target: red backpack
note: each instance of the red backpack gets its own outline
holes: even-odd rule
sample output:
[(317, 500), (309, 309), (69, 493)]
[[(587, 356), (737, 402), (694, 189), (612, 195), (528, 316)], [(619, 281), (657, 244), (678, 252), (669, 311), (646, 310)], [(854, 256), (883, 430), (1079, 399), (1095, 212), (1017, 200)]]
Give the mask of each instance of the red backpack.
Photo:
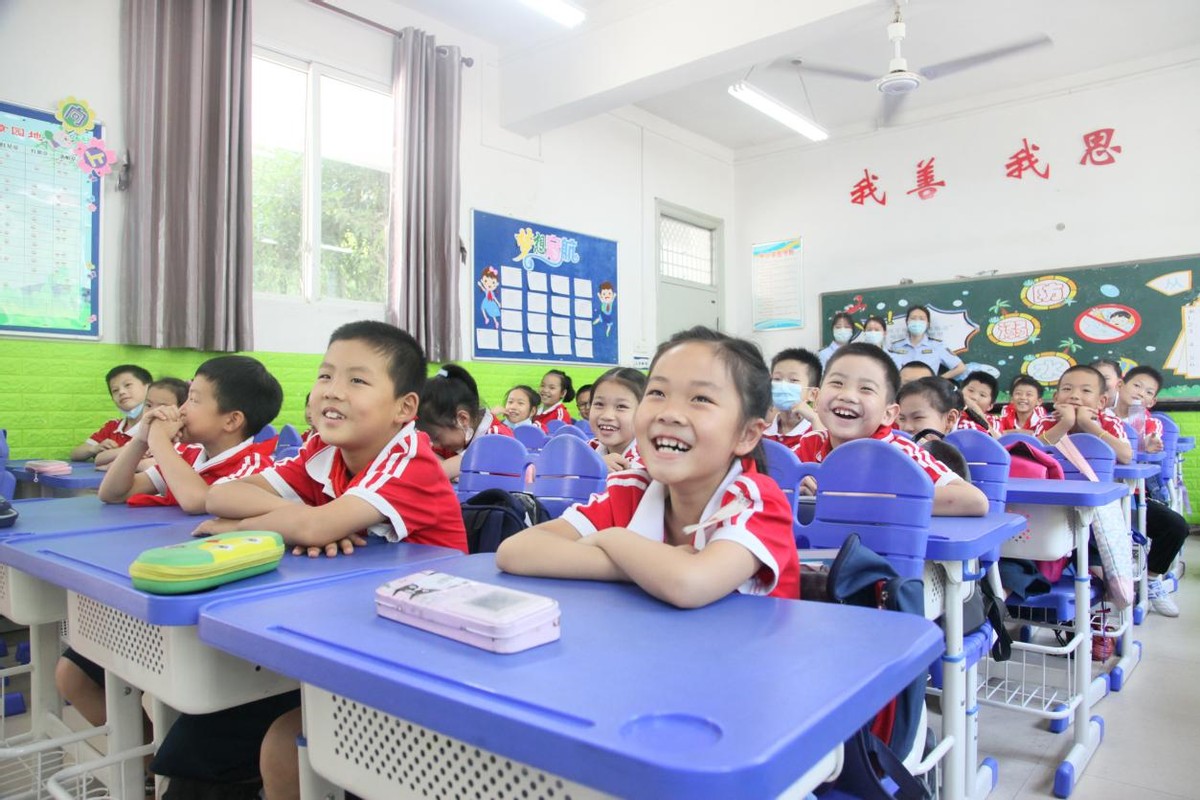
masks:
[[(1010, 477), (1019, 478), (1064, 479), (1065, 475), (1061, 463), (1048, 453), (1024, 441), (1016, 441), (1008, 444), (1005, 448), (1011, 456)], [(1071, 559), (1065, 558), (1052, 561), (1034, 561), (1043, 576), (1052, 584), (1061, 577), (1064, 567)]]

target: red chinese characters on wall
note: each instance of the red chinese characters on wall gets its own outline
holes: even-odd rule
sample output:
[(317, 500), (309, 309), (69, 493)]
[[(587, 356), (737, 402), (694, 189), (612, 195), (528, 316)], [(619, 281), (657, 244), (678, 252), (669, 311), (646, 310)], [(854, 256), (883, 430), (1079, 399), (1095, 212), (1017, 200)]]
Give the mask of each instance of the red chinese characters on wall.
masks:
[(945, 180), (935, 180), (934, 166), (935, 156), (926, 160), (918, 162), (917, 171), (917, 185), (906, 193), (910, 195), (916, 193), (921, 200), (926, 200), (935, 196), (939, 188), (945, 188)]
[(1114, 153), (1120, 153), (1122, 149), (1120, 145), (1112, 145), (1112, 140), (1115, 132), (1114, 128), (1103, 128), (1084, 134), (1083, 139), (1085, 150), (1084, 154), (1080, 161), (1080, 165), (1109, 165), (1117, 162)]
[(1023, 179), (1025, 172), (1032, 172), (1037, 176), (1043, 179), (1049, 179), (1050, 166), (1047, 162), (1044, 171), (1037, 168), (1041, 162), (1035, 153), (1041, 149), (1037, 144), (1031, 144), (1027, 138), (1022, 138), (1023, 147), (1012, 155), (1005, 164), (1006, 176), (1010, 178)]
[(851, 204), (864, 205), (867, 198), (874, 200), (878, 205), (886, 205), (887, 201), (886, 191), (878, 194), (877, 175), (871, 174), (868, 169), (863, 169), (863, 178), (854, 185), (851, 191)]

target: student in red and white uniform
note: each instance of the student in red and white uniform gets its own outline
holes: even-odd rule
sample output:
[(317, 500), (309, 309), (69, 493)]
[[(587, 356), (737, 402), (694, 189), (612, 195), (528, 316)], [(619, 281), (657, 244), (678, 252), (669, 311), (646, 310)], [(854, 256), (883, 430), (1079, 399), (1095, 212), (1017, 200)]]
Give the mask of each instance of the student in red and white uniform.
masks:
[(549, 434), (548, 423), (554, 420), (571, 425), (572, 419), (565, 404), (573, 400), (575, 396), (572, 380), (565, 372), (552, 368), (543, 377), (538, 392), (541, 403), (532, 420)]
[[(1161, 452), (1163, 448), (1163, 423), (1150, 413), (1157, 401), (1157, 396), (1162, 384), (1162, 374), (1151, 366), (1142, 365), (1131, 368), (1117, 383), (1115, 391), (1116, 402), (1110, 406), (1111, 412), (1118, 418), (1130, 424), (1140, 435), (1139, 450), (1150, 453)], [(1136, 410), (1139, 403), (1142, 411)]]
[(110, 420), (81, 444), (71, 451), (70, 457), (71, 461), (81, 461), (95, 458), (97, 454), (106, 450), (119, 448), (130, 441), (142, 416), (147, 392), (152, 379), (151, 373), (139, 366), (130, 364), (114, 366), (106, 375), (105, 380), (111, 399), (123, 416), (118, 419)]
[(961, 394), (963, 401), (963, 412), (958, 421), (955, 430), (978, 430), (998, 439), (1001, 434), (999, 418), (990, 412), (998, 392), (998, 380), (990, 373), (979, 370), (969, 374), (962, 382)]
[(811, 432), (803, 437), (794, 451), (802, 462), (820, 462), (841, 444), (859, 439), (872, 438), (892, 444), (908, 454), (929, 476), (934, 483), (934, 514), (952, 516), (981, 516), (987, 512), (988, 501), (981, 491), (962, 479), (943, 464), (914, 443), (895, 434), (891, 427), (901, 411), (896, 399), (899, 388), (899, 372), (891, 358), (876, 346), (853, 342), (839, 349), (827, 363), (817, 403), (817, 411), (826, 430)]
[(605, 372), (593, 385), (589, 421), (596, 436), (587, 443), (602, 456), (611, 472), (629, 469), (638, 459), (637, 455), (634, 423), (636, 412), (644, 394), (647, 377), (637, 369), (618, 367)]
[[(282, 390), (277, 380), (255, 359), (243, 356), (222, 356), (208, 360), (198, 368), (182, 406), (175, 406), (175, 397), (163, 397), (172, 401), (147, 411), (132, 440), (122, 447), (98, 490), (101, 501), (145, 506), (178, 504), (184, 511), (194, 514), (203, 513), (210, 485), (258, 472), (270, 465), (270, 453), (262, 453), (250, 436), (277, 415), (282, 402)], [(68, 648), (54, 671), (58, 691), (93, 725), (103, 725), (106, 719), (102, 668)], [(144, 472), (136, 471), (148, 449), (154, 453), (156, 465)]]
[[(295, 553), (332, 556), (350, 553), (370, 535), (393, 541), (445, 546), (466, 553), (467, 543), (460, 508), (449, 481), (432, 450), (427, 436), (416, 429), (415, 421), (427, 372), (427, 360), (419, 344), (406, 332), (380, 321), (363, 321), (345, 324), (333, 332), (312, 392), (312, 404), (317, 430), (296, 457), (282, 461), (264, 473), (213, 487), (207, 510), (221, 518), (201, 524), (196, 533), (216, 533), (231, 529), (279, 531)], [(299, 764), (296, 738), (302, 728), (298, 697), (295, 708), (272, 722), (258, 755), (266, 796), (287, 797), (299, 791)]]
[(1047, 415), (1041, 404), (1044, 388), (1037, 380), (1022, 374), (1015, 377), (1010, 386), (1010, 402), (1004, 406), (999, 417), (999, 425), (1002, 433), (1013, 431), (1033, 431)]
[(819, 388), (822, 370), (820, 358), (806, 349), (800, 348), (789, 348), (777, 353), (771, 361), (772, 395), (772, 407), (764, 437), (778, 442), (789, 448), (795, 447), (803, 435), (814, 429), (820, 430), (822, 426), (813, 407)]
[(687, 608), (703, 606), (734, 592), (795, 598), (799, 595), (799, 568), (793, 536), (790, 505), (775, 482), (757, 470), (755, 458), (770, 403), (770, 374), (756, 345), (701, 327), (678, 333), (660, 347), (652, 363), (645, 396), (636, 413), (634, 426), (644, 466), (610, 474), (605, 492), (569, 509), (561, 518), (528, 529), (504, 541), (495, 559), (502, 570), (518, 574), (635, 582), (648, 593), (672, 605)]
[(1054, 398), (1054, 411), (1036, 424), (1033, 433), (1040, 440), (1052, 446), (1068, 433), (1089, 433), (1097, 436), (1112, 448), (1118, 463), (1131, 463), (1133, 451), (1121, 420), (1111, 413), (1100, 413), (1106, 401), (1104, 376), (1092, 366), (1076, 365), (1066, 370), (1059, 379)]
[(457, 480), (460, 473), (462, 455), (472, 442), (484, 435), (514, 436), (511, 428), (502, 421), (495, 418), (492, 412), (482, 407), (476, 383), (468, 371), (456, 364), (443, 365), (436, 375), (427, 381), (422, 391), (417, 422), (418, 428), (429, 436), (433, 451), (442, 461), (442, 468), (451, 480)]

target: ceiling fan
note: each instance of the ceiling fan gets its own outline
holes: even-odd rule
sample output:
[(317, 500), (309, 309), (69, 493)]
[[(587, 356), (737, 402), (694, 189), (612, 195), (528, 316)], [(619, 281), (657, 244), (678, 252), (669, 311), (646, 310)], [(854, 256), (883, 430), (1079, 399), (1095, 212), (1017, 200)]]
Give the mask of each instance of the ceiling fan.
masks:
[(901, 46), (906, 34), (906, 26), (902, 16), (900, 0), (895, 1), (893, 20), (887, 25), (887, 35), (893, 46), (893, 54), (886, 73), (881, 76), (839, 67), (815, 64), (801, 57), (788, 60), (792, 66), (806, 72), (863, 82), (873, 83), (883, 97), (881, 124), (888, 125), (900, 108), (907, 95), (916, 90), (925, 82), (983, 65), (987, 63), (1053, 44), (1049, 36), (1041, 34), (1006, 45), (914, 70), (909, 70), (908, 61), (902, 55)]

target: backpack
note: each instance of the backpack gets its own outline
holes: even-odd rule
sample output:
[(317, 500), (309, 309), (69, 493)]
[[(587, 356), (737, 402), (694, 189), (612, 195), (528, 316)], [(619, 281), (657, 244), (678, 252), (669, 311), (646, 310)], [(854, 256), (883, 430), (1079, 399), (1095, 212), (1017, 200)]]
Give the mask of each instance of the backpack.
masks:
[[(917, 779), (904, 767), (901, 754), (908, 754), (921, 736), (927, 754), (932, 748), (931, 731), (919, 729), (923, 713), (926, 678), (924, 674), (912, 682), (880, 711), (873, 720), (855, 733), (845, 744), (846, 767), (834, 785), (839, 790), (860, 798), (901, 798), (905, 800), (919, 800), (933, 796), (932, 788), (926, 781), (933, 773)], [(827, 601), (924, 615), (924, 588), (921, 579), (900, 577), (886, 560), (862, 544), (858, 535), (853, 532), (843, 543), (826, 577), (823, 598)], [(894, 781), (899, 790), (893, 795), (888, 793), (880, 783), (880, 773)], [(806, 599), (812, 596), (806, 591)]]
[(1011, 459), (1009, 474), (1011, 478), (1065, 479), (1065, 475), (1061, 463), (1048, 453), (1023, 441), (1014, 441), (1005, 446)]
[(511, 492), (500, 489), (489, 489), (476, 494), (461, 504), (469, 554), (495, 552), (503, 540), (518, 532), (551, 519), (550, 514), (537, 498), (525, 492)]

